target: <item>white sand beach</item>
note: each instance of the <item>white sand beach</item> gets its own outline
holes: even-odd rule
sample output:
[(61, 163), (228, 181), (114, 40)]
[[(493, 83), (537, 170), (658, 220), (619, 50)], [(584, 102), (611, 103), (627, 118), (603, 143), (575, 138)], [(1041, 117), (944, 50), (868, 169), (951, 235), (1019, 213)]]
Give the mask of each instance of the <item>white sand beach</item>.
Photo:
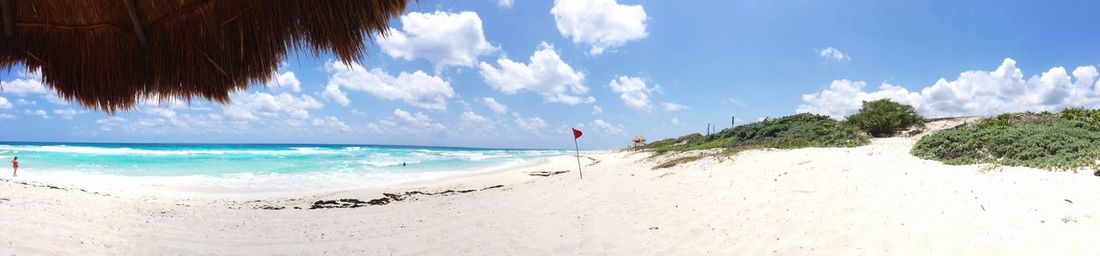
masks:
[[(1097, 255), (1096, 237), (1100, 234), (1100, 179), (1090, 173), (1054, 172), (1025, 168), (984, 168), (980, 166), (951, 166), (914, 157), (907, 153), (916, 138), (886, 138), (862, 147), (748, 151), (727, 159), (708, 158), (666, 169), (650, 170), (659, 161), (641, 153), (606, 153), (586, 155), (583, 181), (575, 171), (546, 177), (530, 176), (529, 172), (569, 170), (577, 168), (573, 157), (558, 157), (540, 164), (479, 175), (373, 189), (272, 194), (246, 193), (210, 193), (118, 188), (111, 191), (83, 191), (79, 188), (40, 183), (23, 184), (17, 179), (4, 178), (0, 184), (0, 254), (82, 255), (97, 254), (151, 255), (172, 254), (417, 255), (880, 255), (885, 254), (926, 255), (960, 254), (977, 255)], [(360, 203), (358, 208), (308, 209), (317, 200), (357, 199), (364, 201), (386, 197), (381, 193), (400, 193), (420, 190), (383, 206)], [(446, 190), (475, 190), (464, 194)]]

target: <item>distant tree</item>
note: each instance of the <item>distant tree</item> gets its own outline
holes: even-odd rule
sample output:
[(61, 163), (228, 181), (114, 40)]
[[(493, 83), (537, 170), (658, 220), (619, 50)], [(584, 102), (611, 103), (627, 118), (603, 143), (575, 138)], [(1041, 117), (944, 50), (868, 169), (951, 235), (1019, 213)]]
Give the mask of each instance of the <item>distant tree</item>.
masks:
[(848, 117), (846, 122), (876, 137), (886, 137), (891, 136), (900, 130), (924, 122), (924, 117), (918, 114), (912, 106), (891, 101), (888, 99), (883, 99), (872, 101), (863, 101), (861, 109), (856, 113)]

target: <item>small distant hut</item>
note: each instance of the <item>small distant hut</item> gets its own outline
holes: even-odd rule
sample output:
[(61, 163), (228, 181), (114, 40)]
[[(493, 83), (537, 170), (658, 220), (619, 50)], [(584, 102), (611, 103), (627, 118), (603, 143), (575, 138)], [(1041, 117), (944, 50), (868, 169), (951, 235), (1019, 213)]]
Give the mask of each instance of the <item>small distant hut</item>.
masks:
[(633, 146), (636, 147), (644, 146), (646, 141), (645, 137), (641, 135), (636, 135), (633, 140), (634, 144)]

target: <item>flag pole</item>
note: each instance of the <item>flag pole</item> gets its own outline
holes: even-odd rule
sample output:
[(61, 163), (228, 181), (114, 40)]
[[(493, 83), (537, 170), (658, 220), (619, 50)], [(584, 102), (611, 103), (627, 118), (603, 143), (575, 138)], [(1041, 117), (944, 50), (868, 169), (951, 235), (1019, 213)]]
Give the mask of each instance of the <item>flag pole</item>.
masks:
[(579, 145), (577, 141), (577, 139), (575, 136), (574, 140), (575, 144), (576, 154), (578, 166), (578, 171), (580, 175), (580, 179), (583, 179), (583, 172), (581, 169), (581, 163), (579, 153)]

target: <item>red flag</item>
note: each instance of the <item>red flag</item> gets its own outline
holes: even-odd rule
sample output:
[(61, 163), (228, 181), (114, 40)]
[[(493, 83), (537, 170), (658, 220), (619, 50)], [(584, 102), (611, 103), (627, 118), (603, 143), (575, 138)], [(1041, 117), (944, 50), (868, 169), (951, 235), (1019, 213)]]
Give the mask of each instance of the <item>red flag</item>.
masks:
[(582, 136), (582, 132), (581, 131), (576, 129), (577, 128), (572, 128), (574, 137), (576, 139)]

